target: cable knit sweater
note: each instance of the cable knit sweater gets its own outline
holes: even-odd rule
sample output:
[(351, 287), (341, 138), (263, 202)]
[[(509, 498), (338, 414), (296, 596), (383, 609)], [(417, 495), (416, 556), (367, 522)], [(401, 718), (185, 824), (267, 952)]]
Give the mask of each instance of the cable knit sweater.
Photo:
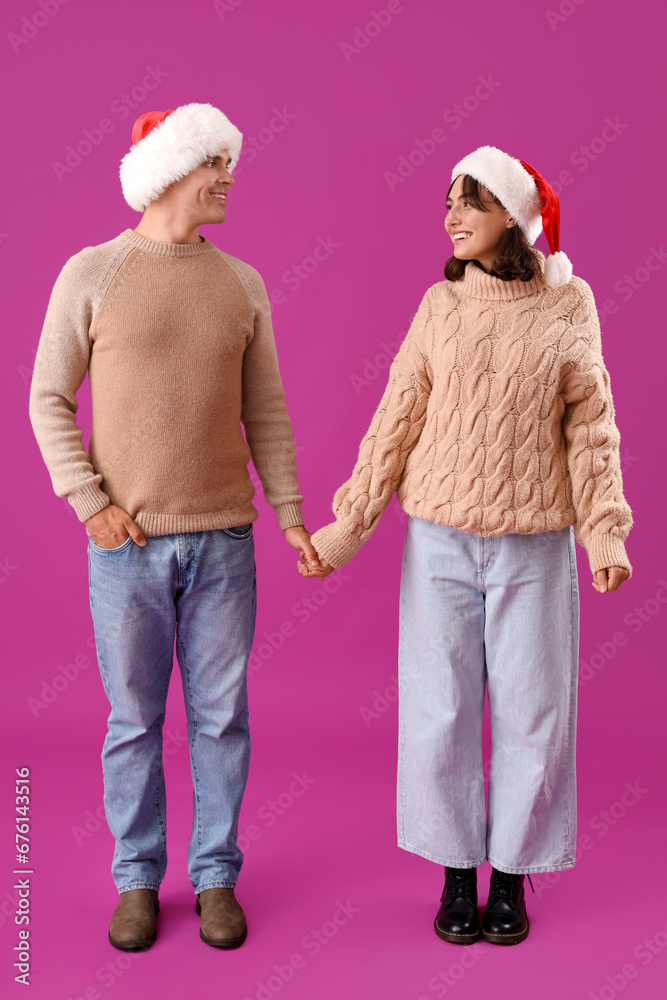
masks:
[(619, 456), (620, 436), (616, 426), (609, 376), (603, 361), (599, 320), (591, 287), (577, 276), (555, 290), (544, 281), (544, 255), (536, 250), (541, 268), (530, 281), (505, 282), (470, 262), (460, 282), (436, 282), (426, 292), (390, 370), (387, 387), (362, 443), (351, 477), (334, 493), (333, 510), (337, 520), (314, 533), (311, 540), (318, 553), (337, 569), (351, 559), (374, 530), (394, 491), (403, 509), (411, 516), (486, 536), (556, 530), (574, 523), (576, 540), (587, 550), (591, 571), (616, 565), (633, 572), (623, 545), (634, 519), (624, 497)]
[[(252, 502), (255, 491), (246, 466), (252, 457), (267, 500), (276, 511), (281, 529), (302, 524), (291, 421), (285, 405), (266, 289), (259, 273), (250, 265), (223, 252), (205, 238), (195, 244), (174, 244), (154, 240), (128, 229), (110, 241), (83, 249), (64, 264), (52, 291), (36, 356), (30, 394), (30, 420), (57, 495), (68, 499), (82, 522), (112, 502), (126, 511), (147, 536), (231, 527), (254, 521), (259, 514)], [(82, 433), (76, 422), (76, 393), (88, 370), (93, 413), (88, 455), (82, 445)]]

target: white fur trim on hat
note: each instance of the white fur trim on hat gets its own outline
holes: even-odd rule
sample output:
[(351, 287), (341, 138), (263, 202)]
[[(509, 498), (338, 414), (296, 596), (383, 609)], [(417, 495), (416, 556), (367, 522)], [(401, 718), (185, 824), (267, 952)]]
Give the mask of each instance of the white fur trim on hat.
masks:
[(178, 107), (125, 154), (120, 163), (120, 179), (124, 197), (132, 208), (141, 212), (171, 184), (197, 168), (207, 157), (217, 155), (226, 148), (231, 156), (230, 173), (238, 160), (241, 150), (242, 134), (220, 110), (209, 104), (192, 103)]
[(499, 200), (522, 230), (527, 241), (530, 245), (534, 244), (542, 229), (542, 223), (540, 195), (534, 180), (518, 160), (498, 148), (486, 145), (480, 147), (460, 160), (452, 170), (451, 181), (461, 174), (467, 174), (482, 184)]

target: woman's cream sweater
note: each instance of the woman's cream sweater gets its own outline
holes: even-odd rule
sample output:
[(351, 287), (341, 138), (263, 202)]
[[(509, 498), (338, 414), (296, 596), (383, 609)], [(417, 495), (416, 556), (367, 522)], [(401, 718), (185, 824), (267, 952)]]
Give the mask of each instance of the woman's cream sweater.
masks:
[(550, 289), (544, 278), (544, 255), (536, 250), (541, 268), (531, 280), (505, 282), (470, 262), (460, 282), (441, 281), (428, 288), (390, 370), (387, 387), (362, 443), (351, 477), (336, 491), (332, 507), (337, 520), (314, 533), (311, 540), (317, 552), (337, 569), (351, 559), (374, 530), (394, 491), (403, 509), (411, 516), (486, 536), (556, 530), (574, 523), (576, 540), (587, 549), (591, 571), (616, 565), (633, 572), (623, 545), (634, 519), (624, 496), (619, 456), (619, 438), (608, 373), (603, 360), (599, 319), (590, 285), (574, 275), (567, 285)]

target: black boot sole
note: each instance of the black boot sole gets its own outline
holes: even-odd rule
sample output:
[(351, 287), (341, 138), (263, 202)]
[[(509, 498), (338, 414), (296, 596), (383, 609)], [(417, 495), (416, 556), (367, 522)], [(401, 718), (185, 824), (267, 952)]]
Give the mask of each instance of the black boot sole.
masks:
[(482, 934), (481, 928), (475, 932), (470, 934), (459, 934), (446, 931), (439, 927), (436, 919), (434, 922), (434, 929), (437, 936), (446, 942), (462, 945), (469, 945), (480, 939)]
[[(125, 951), (145, 951), (155, 943), (157, 934), (155, 930), (151, 938), (131, 940), (126, 942), (113, 940), (109, 931), (108, 936), (109, 942), (117, 949)], [(155, 902), (155, 915), (157, 916), (159, 912), (159, 901)]]
[(490, 943), (501, 945), (512, 945), (517, 944), (524, 940), (528, 935), (530, 927), (528, 919), (526, 919), (525, 927), (520, 931), (510, 934), (494, 934), (487, 932), (482, 929), (482, 935), (484, 940)]

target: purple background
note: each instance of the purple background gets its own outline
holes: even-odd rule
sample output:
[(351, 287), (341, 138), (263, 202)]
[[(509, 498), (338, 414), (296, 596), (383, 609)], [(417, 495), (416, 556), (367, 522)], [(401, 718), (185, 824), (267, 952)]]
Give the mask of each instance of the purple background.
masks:
[[(0, 972), (7, 996), (22, 995), (14, 979), (14, 768), (32, 770), (32, 998), (143, 997), (152, 985), (170, 996), (253, 998), (482, 998), (501, 989), (519, 998), (659, 997), (667, 975), (667, 913), (664, 872), (664, 625), (667, 578), (652, 519), (664, 490), (663, 411), (649, 405), (664, 398), (664, 220), (662, 188), (664, 73), (658, 5), (567, 1), (549, 8), (536, 3), (395, 3), (340, 0), (335, 4), (257, 0), (145, 4), (7, 0), (3, 6), (5, 197), (0, 244), (5, 278), (4, 507), (0, 578), (4, 619), (0, 871)], [(221, 107), (246, 137), (224, 227), (201, 227), (218, 246), (259, 268), (270, 293), (282, 290), (272, 316), (295, 435), (306, 522), (311, 531), (331, 520), (331, 498), (352, 469), (360, 442), (384, 389), (388, 363), (428, 286), (439, 280), (451, 247), (442, 227), (452, 164), (481, 144), (494, 144), (534, 165), (557, 187), (562, 205), (561, 246), (596, 294), (619, 426), (625, 491), (637, 521), (627, 542), (635, 576), (614, 595), (594, 592), (585, 552), (578, 547), (582, 610), (578, 761), (580, 859), (574, 870), (534, 877), (535, 896), (526, 885), (532, 934), (520, 948), (456, 948), (432, 934), (443, 869), (395, 847), (397, 597), (405, 517), (393, 499), (373, 538), (345, 569), (335, 593), (300, 577), (273, 513), (258, 491), (257, 547), (259, 604), (251, 693), (252, 761), (240, 832), (255, 828), (237, 890), (251, 927), (246, 945), (235, 953), (220, 952), (202, 944), (185, 864), (192, 798), (180, 678), (174, 671), (165, 726), (169, 853), (158, 941), (148, 953), (127, 956), (107, 944), (107, 925), (118, 898), (109, 871), (113, 842), (102, 816), (101, 748), (108, 711), (92, 647), (85, 529), (66, 502), (55, 498), (27, 416), (31, 368), (52, 284), (67, 257), (140, 222), (123, 199), (117, 174), (136, 116), (194, 101)], [(59, 180), (55, 165), (83, 140), (85, 129), (97, 140)], [(294, 274), (322, 238), (332, 251), (297, 283)], [(87, 381), (81, 388), (79, 418), (88, 442), (90, 407)], [(349, 901), (353, 915), (331, 938), (334, 913)], [(288, 792), (295, 772), (311, 782), (299, 798)], [(285, 622), (295, 627), (281, 647), (275, 636)], [(483, 903), (491, 869), (479, 869)], [(303, 964), (289, 976), (286, 966), (297, 952)], [(325, 928), (316, 955), (311, 931)], [(390, 181), (401, 162), (405, 178)]]

